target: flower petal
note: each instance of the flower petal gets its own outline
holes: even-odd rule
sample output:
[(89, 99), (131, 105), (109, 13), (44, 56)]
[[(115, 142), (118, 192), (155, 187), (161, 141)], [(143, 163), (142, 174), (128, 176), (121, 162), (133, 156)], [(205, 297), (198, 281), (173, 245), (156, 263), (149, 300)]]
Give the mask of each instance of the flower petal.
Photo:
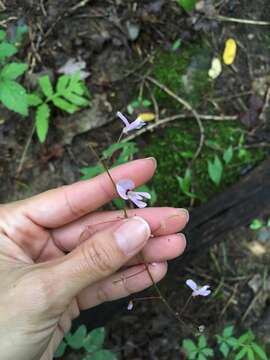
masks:
[(147, 199), (151, 199), (151, 195), (149, 193), (145, 192), (136, 192), (136, 194), (142, 196), (142, 197)]
[(129, 199), (139, 208), (144, 208), (148, 205), (147, 204), (139, 199), (138, 198), (135, 192), (135, 195), (134, 192), (129, 192)]
[(119, 117), (124, 123), (126, 127), (130, 127), (128, 126), (130, 125), (128, 120), (122, 113), (118, 111), (116, 115), (118, 116), (116, 117)]
[(189, 279), (186, 281), (186, 285), (192, 289), (194, 291), (196, 291), (198, 288), (197, 284), (191, 279)]
[(208, 296), (211, 292), (210, 288), (209, 290), (209, 285), (206, 285), (197, 290), (198, 295), (203, 296)]
[(127, 191), (134, 189), (135, 187), (135, 185), (133, 181), (129, 179), (121, 179), (123, 180), (119, 180), (116, 184), (116, 186), (118, 194), (122, 199), (127, 200), (128, 200), (129, 197), (127, 193), (129, 192)]

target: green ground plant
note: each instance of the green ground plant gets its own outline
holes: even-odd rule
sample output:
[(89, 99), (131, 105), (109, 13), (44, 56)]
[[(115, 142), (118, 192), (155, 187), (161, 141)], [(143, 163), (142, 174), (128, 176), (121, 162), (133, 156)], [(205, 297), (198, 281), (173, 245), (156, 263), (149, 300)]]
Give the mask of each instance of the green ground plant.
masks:
[(63, 75), (58, 78), (55, 89), (48, 75), (38, 78), (39, 90), (35, 93), (28, 95), (28, 105), (37, 109), (35, 117), (36, 121), (36, 129), (39, 141), (43, 143), (46, 139), (49, 127), (49, 122), (52, 106), (54, 106), (67, 113), (72, 114), (84, 107), (89, 106), (89, 101), (87, 98), (87, 91), (85, 86), (81, 79), (79, 72), (73, 76)]
[(78, 351), (82, 353), (82, 360), (117, 360), (116, 356), (110, 351), (103, 348), (106, 333), (103, 327), (95, 329), (88, 333), (86, 327), (82, 325), (72, 334), (70, 333), (65, 336), (54, 355), (54, 358), (59, 358), (64, 356), (67, 349), (69, 348), (73, 350)]
[(24, 117), (28, 115), (27, 93), (24, 87), (17, 81), (20, 76), (24, 74), (28, 67), (27, 64), (18, 62), (13, 60), (14, 55), (18, 52), (17, 47), (7, 39), (7, 34), (4, 30), (0, 30), (0, 100), (3, 105), (8, 109), (17, 113), (18, 113)]
[(266, 353), (262, 346), (258, 343), (254, 335), (251, 330), (246, 332), (238, 338), (235, 337), (234, 332), (234, 326), (228, 326), (223, 330), (221, 335), (217, 335), (213, 338), (216, 340), (212, 347), (207, 344), (207, 338), (203, 335), (199, 336), (197, 343), (190, 339), (186, 339), (182, 341), (182, 346), (184, 350), (187, 355), (189, 360), (205, 360), (208, 358), (213, 358), (215, 359), (220, 356), (225, 359), (232, 360), (239, 360), (243, 359), (252, 360), (267, 360), (268, 358)]

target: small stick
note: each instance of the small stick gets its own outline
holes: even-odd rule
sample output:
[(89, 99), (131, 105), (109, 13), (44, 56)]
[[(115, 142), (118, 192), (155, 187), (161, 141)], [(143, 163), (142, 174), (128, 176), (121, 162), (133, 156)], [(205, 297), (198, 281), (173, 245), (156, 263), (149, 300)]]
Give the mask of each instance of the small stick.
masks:
[(200, 154), (204, 144), (205, 136), (205, 130), (199, 115), (195, 109), (190, 105), (191, 104), (177, 95), (171, 90), (166, 86), (150, 76), (147, 75), (145, 78), (149, 81), (151, 82), (169, 95), (191, 112), (196, 120), (200, 131), (200, 139), (198, 147), (192, 161), (193, 162), (197, 159)]
[(237, 23), (251, 25), (266, 26), (270, 26), (270, 22), (266, 21), (259, 21), (255, 20), (245, 19), (230, 17), (219, 15), (215, 16), (208, 17), (210, 16), (206, 17), (213, 20), (218, 20), (220, 21)]
[[(133, 134), (125, 138), (122, 142), (127, 142), (133, 139), (142, 134), (152, 130), (160, 126), (165, 125), (170, 122), (177, 120), (184, 119), (188, 119), (188, 114), (178, 114), (180, 115), (175, 115), (161, 119), (153, 124), (147, 126), (137, 131)], [(230, 116), (226, 116), (210, 115), (199, 114), (200, 119), (202, 120), (223, 121), (235, 121), (239, 118), (238, 117), (237, 115)]]
[(36, 124), (34, 120), (31, 130), (31, 131), (28, 138), (26, 143), (20, 160), (19, 165), (16, 171), (16, 176), (18, 176), (21, 172), (23, 167), (27, 152), (30, 146), (32, 139), (36, 126)]

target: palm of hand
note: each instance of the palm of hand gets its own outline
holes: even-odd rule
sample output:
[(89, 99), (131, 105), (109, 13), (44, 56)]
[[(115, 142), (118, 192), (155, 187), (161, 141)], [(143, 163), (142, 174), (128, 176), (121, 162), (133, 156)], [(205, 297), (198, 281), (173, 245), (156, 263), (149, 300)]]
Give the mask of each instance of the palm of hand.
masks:
[[(114, 189), (106, 174), (89, 181), (82, 182), (47, 192), (30, 199), (0, 207), (0, 281), (1, 285), (0, 312), (0, 341), (2, 354), (7, 354), (6, 360), (18, 358), (25, 360), (39, 359), (46, 360), (51, 359), (64, 334), (70, 329), (72, 319), (79, 315), (80, 310), (89, 308), (102, 302), (119, 298), (141, 290), (152, 284), (149, 277), (144, 270), (144, 266), (134, 258), (127, 263), (124, 268), (113, 263), (105, 250), (100, 257), (94, 241), (89, 251), (84, 244), (96, 237), (96, 242), (101, 241), (95, 234), (98, 230), (105, 231), (112, 221), (117, 221), (122, 214), (118, 212), (91, 212), (114, 198)], [(153, 267), (152, 274), (156, 282), (166, 274), (166, 260), (182, 253), (185, 245), (182, 237), (178, 235), (170, 235), (183, 228), (187, 220), (185, 212), (170, 208), (160, 209), (131, 210), (130, 215), (139, 215), (147, 221), (152, 229), (160, 229), (144, 248), (145, 259), (150, 262), (159, 261), (160, 265)], [(138, 186), (148, 180), (153, 174), (155, 167), (152, 161), (145, 159), (130, 163), (113, 170), (112, 173), (115, 178), (125, 178), (132, 172), (134, 181)], [(90, 224), (91, 232), (87, 241), (81, 244), (81, 235)], [(114, 284), (115, 280), (123, 277), (129, 280)]]

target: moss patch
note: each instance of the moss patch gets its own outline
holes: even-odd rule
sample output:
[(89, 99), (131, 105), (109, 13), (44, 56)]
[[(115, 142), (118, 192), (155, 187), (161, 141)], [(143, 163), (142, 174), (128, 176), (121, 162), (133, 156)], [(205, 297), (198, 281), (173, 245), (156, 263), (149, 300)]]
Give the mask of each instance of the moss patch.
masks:
[[(177, 52), (170, 51), (158, 53), (155, 59), (152, 75), (160, 82), (165, 85), (178, 95), (186, 99), (195, 106), (199, 105), (203, 96), (211, 90), (211, 83), (208, 77), (208, 71), (210, 67), (211, 59), (210, 52), (204, 44), (191, 44), (182, 48)], [(168, 107), (172, 106), (176, 108), (180, 106), (170, 97), (160, 89), (155, 89), (155, 97), (160, 104)]]
[[(158, 168), (152, 184), (156, 191), (158, 196), (158, 203), (162, 205), (168, 205), (177, 207), (188, 206), (191, 201), (186, 195), (182, 193), (177, 182), (176, 175), (183, 176), (190, 160), (183, 157), (184, 152), (195, 152), (198, 145), (199, 137), (198, 131), (195, 127), (193, 120), (186, 120), (178, 123), (177, 126), (165, 129), (157, 133), (150, 135), (147, 142), (148, 144), (144, 151), (144, 155), (157, 157), (158, 163)], [(225, 165), (223, 160), (224, 169), (221, 183), (218, 187), (209, 179), (207, 167), (207, 161), (212, 160), (216, 154), (222, 160), (223, 153), (230, 145), (237, 146), (241, 137), (243, 138), (243, 129), (235, 126), (235, 123), (224, 122), (218, 123), (209, 121), (204, 123), (206, 134), (206, 143), (200, 156), (195, 162), (192, 168), (192, 179), (193, 191), (200, 198), (196, 200), (196, 204), (203, 203), (214, 194), (223, 190), (228, 186), (236, 182), (245, 170), (261, 161), (265, 155), (265, 150), (259, 149), (234, 151), (233, 158), (229, 164)]]

